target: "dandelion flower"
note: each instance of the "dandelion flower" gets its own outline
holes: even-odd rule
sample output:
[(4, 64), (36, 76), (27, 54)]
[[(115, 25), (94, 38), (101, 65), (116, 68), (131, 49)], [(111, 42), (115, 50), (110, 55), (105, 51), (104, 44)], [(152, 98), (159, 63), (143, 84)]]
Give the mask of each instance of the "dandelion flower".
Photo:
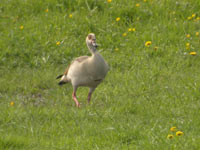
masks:
[(200, 17), (197, 17), (196, 19), (197, 21), (200, 20)]
[(137, 30), (134, 28), (132, 28), (133, 33), (135, 31)]
[(123, 33), (122, 36), (125, 36), (123, 37), (127, 36), (127, 33)]
[(195, 36), (199, 36), (199, 32), (194, 33), (197, 35)]
[(144, 0), (144, 2), (147, 2), (147, 0)]
[(14, 106), (14, 102), (12, 100), (10, 103), (10, 106)]
[(22, 26), (21, 24), (20, 29), (23, 30), (24, 28), (23, 24)]
[(186, 43), (186, 48), (187, 50), (190, 49), (190, 43)]
[(146, 47), (148, 47), (153, 43), (151, 41), (147, 41), (145, 44)]
[(72, 18), (72, 14), (69, 14), (69, 18)]
[(186, 37), (189, 38), (190, 38), (190, 34), (187, 34)]
[(129, 28), (128, 31), (131, 32), (132, 31), (133, 32), (137, 30), (134, 28)]
[(45, 11), (47, 14), (49, 10), (47, 9)]
[(189, 47), (190, 45), (190, 43), (186, 43), (186, 47)]
[(171, 135), (170, 133), (167, 137), (168, 139), (172, 139), (173, 137), (172, 133)]
[(177, 128), (175, 127), (171, 127), (170, 130), (171, 131), (173, 132), (176, 131)]
[(138, 3), (137, 2), (136, 7), (140, 7), (140, 4)]
[(198, 53), (194, 52), (190, 52), (189, 54), (193, 56), (194, 56)]
[(176, 136), (180, 136), (184, 134), (182, 131), (177, 131), (176, 134)]
[(121, 20), (120, 19), (118, 16), (116, 19), (117, 22)]
[(107, 0), (108, 3), (111, 3), (113, 1), (111, 0)]
[(186, 18), (189, 20), (190, 20), (193, 18), (191, 17)]
[(60, 41), (57, 41), (56, 44), (57, 45), (59, 46), (61, 44)]
[(196, 13), (192, 14), (192, 18), (193, 18), (197, 15), (195, 14)]

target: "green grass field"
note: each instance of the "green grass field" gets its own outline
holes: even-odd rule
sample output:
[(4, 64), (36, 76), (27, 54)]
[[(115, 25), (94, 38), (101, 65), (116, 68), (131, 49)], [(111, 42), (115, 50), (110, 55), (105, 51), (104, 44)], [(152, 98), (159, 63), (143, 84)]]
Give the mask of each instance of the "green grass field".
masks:
[[(200, 61), (200, 0), (194, 0), (114, 0), (110, 1), (104, 0), (0, 0), (0, 149), (5, 150), (64, 150), (68, 149), (89, 150), (200, 150)], [(90, 54), (86, 46), (85, 39), (89, 32), (95, 32), (100, 52), (110, 66), (110, 70), (105, 80), (95, 91), (90, 104), (87, 104), (87, 99), (88, 88), (79, 88), (77, 95), (81, 105), (80, 109), (76, 108), (72, 96), (72, 86), (68, 84), (62, 87), (58, 86), (56, 76), (63, 73), (68, 64), (76, 57)], [(176, 131), (180, 131), (184, 134), (176, 137)], [(177, 127), (175, 132), (170, 131), (170, 127)], [(151, 41), (150, 46), (145, 46), (146, 41)], [(170, 140), (167, 135), (172, 135)]]

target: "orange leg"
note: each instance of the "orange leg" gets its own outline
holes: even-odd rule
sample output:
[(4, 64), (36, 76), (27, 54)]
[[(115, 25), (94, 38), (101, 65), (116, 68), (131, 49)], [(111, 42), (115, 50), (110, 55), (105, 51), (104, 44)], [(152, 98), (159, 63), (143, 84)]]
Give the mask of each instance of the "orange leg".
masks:
[(80, 107), (80, 104), (77, 99), (76, 94), (76, 89), (75, 89), (72, 94), (72, 97), (75, 102), (77, 107)]

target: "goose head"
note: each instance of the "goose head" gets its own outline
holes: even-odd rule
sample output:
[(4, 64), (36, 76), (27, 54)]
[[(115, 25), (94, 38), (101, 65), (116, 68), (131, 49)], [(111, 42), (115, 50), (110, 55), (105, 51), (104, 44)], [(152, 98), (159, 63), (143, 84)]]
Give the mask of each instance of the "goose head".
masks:
[(96, 42), (96, 38), (94, 33), (92, 33), (88, 34), (88, 36), (86, 38), (86, 42), (88, 47), (91, 52), (91, 53), (95, 53), (96, 51), (97, 46), (98, 46)]

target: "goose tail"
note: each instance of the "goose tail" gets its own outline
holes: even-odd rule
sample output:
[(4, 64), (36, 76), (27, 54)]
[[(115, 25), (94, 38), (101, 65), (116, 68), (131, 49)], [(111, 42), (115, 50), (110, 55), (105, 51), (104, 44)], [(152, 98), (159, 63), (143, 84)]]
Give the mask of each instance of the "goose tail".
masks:
[(58, 84), (58, 85), (63, 86), (61, 85), (68, 83), (66, 82), (61, 80)]
[(64, 75), (60, 75), (55, 78), (58, 79), (62, 77)]

